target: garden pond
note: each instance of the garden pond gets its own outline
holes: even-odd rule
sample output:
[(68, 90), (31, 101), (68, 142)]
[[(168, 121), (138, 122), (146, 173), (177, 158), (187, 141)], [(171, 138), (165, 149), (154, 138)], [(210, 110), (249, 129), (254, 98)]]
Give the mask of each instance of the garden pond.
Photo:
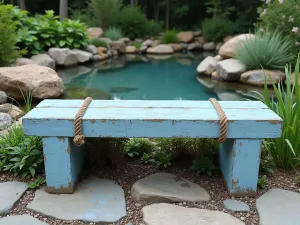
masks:
[(199, 64), (204, 58), (214, 53), (204, 53), (198, 54), (188, 53), (184, 54), (168, 55), (123, 55), (107, 61), (83, 65), (71, 68), (57, 70), (59, 76), (63, 79), (65, 86), (64, 99), (82, 99), (88, 96), (97, 99), (146, 100), (207, 100), (212, 97), (222, 100), (239, 100), (243, 98), (243, 95), (255, 90), (261, 92), (261, 88), (230, 82), (215, 81), (208, 77), (198, 76), (196, 69)]

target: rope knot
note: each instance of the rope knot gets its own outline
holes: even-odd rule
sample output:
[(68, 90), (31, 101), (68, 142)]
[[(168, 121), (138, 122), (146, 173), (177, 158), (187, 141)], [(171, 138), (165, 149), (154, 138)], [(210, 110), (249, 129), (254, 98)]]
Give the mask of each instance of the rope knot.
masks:
[(85, 143), (84, 139), (85, 139), (84, 135), (80, 134), (82, 135), (79, 135), (75, 136), (73, 140), (75, 144), (75, 145), (79, 147)]

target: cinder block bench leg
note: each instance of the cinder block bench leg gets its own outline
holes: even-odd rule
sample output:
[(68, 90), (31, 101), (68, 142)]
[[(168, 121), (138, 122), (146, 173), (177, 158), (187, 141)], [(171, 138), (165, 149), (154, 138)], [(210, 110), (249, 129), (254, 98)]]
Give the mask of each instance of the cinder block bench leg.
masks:
[(225, 181), (229, 192), (231, 196), (241, 197), (248, 196), (252, 196), (256, 195), (258, 177), (260, 161), (261, 145), (261, 140), (251, 139), (227, 139), (226, 142), (220, 145), (220, 165), (223, 175)]
[(74, 192), (77, 180), (82, 168), (83, 160), (82, 149), (75, 146), (71, 138), (49, 137), (43, 137), (43, 147), (45, 163), (45, 167), (47, 187), (46, 190), (49, 193), (56, 193), (54, 194), (64, 193), (66, 194)]

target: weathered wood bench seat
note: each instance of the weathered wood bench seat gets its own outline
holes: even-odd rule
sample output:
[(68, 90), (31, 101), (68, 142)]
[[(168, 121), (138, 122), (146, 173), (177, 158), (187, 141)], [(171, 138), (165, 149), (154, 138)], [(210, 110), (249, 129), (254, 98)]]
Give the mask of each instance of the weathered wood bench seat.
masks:
[[(174, 101), (104, 100), (93, 100), (86, 111), (82, 121), (83, 133), (85, 137), (111, 137), (115, 138), (146, 137), (150, 138), (163, 137), (170, 138), (177, 137), (200, 138), (219, 138), (219, 117), (211, 102), (207, 101)], [(263, 138), (276, 138), (281, 136), (282, 119), (262, 103), (255, 101), (219, 101), (220, 104), (227, 116), (228, 122), (227, 138), (226, 142), (220, 145), (220, 165), (229, 193), (234, 196), (249, 196), (256, 193), (260, 160), (261, 144)], [(23, 123), (25, 134), (35, 136), (42, 136), (43, 140), (47, 186), (47, 192), (52, 193), (73, 193), (83, 163), (82, 150), (73, 144), (74, 130), (74, 118), (84, 100), (44, 100), (23, 118)]]

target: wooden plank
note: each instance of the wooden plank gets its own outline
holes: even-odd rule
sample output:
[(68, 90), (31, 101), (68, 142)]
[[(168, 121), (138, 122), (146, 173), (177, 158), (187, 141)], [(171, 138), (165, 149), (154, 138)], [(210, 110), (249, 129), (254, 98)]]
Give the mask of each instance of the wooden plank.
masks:
[[(212, 108), (212, 104), (208, 101), (179, 101), (175, 100), (173, 101), (169, 101), (145, 100), (93, 100), (89, 106), (89, 108), (152, 108), (208, 108)], [(84, 100), (43, 100), (36, 108), (79, 108), (82, 104)], [(267, 109), (268, 107), (260, 101), (219, 101), (220, 105), (224, 108), (239, 108), (252, 109), (250, 108), (263, 109)]]

